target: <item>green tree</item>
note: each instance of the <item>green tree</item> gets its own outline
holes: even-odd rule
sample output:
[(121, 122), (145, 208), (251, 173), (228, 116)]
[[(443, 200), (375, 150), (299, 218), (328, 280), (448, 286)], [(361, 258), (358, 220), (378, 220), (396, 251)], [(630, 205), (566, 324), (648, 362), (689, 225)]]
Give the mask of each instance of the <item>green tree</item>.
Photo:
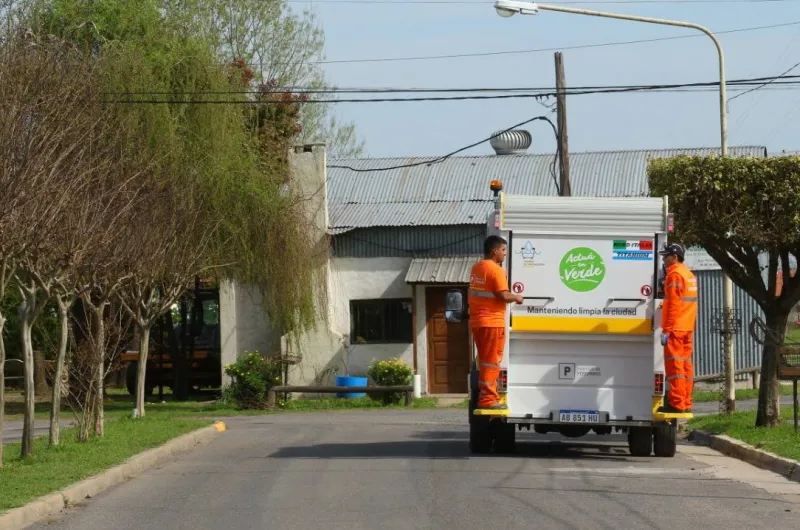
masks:
[[(308, 221), (303, 199), (285, 188), (291, 177), (287, 152), (301, 130), (299, 109), (302, 98), (275, 90), (279, 82), (274, 79), (262, 83), (244, 60), (222, 62), (209, 33), (197, 31), (196, 22), (202, 18), (178, 16), (186, 11), (165, 8), (161, 0), (145, 0), (133, 3), (110, 0), (40, 0), (37, 20), (51, 33), (78, 43), (103, 63), (106, 74), (105, 92), (127, 101), (118, 105), (118, 119), (129, 133), (121, 148), (127, 153), (138, 153), (141, 164), (131, 171), (146, 171), (146, 179), (181, 190), (183, 201), (193, 200), (202, 223), (192, 223), (202, 234), (186, 233), (184, 237), (205, 241), (204, 234), (213, 233), (202, 261), (203, 269), (215, 269), (218, 275), (260, 287), (271, 321), (280, 332), (308, 329), (320, 315), (313, 292), (322, 279), (313, 259), (314, 250), (307, 236)], [(220, 92), (232, 93), (230, 105), (207, 104), (206, 99)]]
[[(263, 84), (273, 82), (282, 87), (307, 87), (320, 90), (316, 97), (335, 98), (335, 94), (326, 91), (335, 88), (326, 81), (324, 69), (318, 62), (324, 59), (325, 33), (314, 13), (308, 9), (296, 14), (285, 0), (239, 0), (235, 2), (224, 0), (161, 0), (161, 4), (168, 16), (185, 20), (184, 26), (196, 34), (207, 36), (219, 58), (226, 62), (238, 58), (244, 60), (253, 70), (256, 82)], [(354, 157), (363, 154), (364, 144), (357, 136), (354, 123), (348, 122), (343, 123), (336, 119), (329, 103), (302, 104), (300, 116), (301, 129), (297, 137), (298, 142), (316, 142), (327, 141), (330, 157)]]
[[(783, 341), (790, 311), (800, 300), (800, 275), (791, 276), (791, 263), (800, 256), (800, 156), (764, 158), (745, 157), (741, 158), (719, 157), (680, 156), (672, 158), (651, 160), (647, 171), (651, 194), (659, 196), (667, 195), (676, 220), (675, 239), (687, 245), (698, 245), (704, 248), (720, 265), (733, 282), (748, 293), (764, 311), (768, 330), (762, 354), (758, 409), (755, 425), (771, 427), (780, 424), (779, 389), (777, 377), (778, 349)], [(783, 276), (783, 288), (779, 288), (777, 278), (780, 270)]]

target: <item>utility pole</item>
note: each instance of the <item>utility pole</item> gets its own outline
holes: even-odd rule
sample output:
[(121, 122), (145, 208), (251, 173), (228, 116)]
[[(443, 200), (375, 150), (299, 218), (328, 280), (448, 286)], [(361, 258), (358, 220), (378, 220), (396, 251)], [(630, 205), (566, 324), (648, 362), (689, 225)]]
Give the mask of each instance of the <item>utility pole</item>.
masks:
[(565, 76), (563, 62), (563, 57), (561, 52), (554, 53), (555, 61), (557, 108), (558, 142), (560, 176), (559, 181), (560, 196), (571, 196), (571, 191), (569, 173), (569, 157), (566, 106), (566, 95)]

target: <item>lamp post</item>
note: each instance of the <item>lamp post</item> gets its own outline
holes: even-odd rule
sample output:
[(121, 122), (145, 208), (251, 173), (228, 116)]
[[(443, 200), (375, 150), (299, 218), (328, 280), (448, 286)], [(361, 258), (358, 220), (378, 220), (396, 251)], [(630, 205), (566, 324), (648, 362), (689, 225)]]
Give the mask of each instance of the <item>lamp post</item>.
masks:
[[(718, 53), (720, 87), (719, 92), (720, 139), (721, 147), (721, 156), (727, 156), (727, 130), (726, 79), (724, 54), (721, 44), (717, 38), (708, 28), (694, 23), (649, 17), (613, 13), (543, 4), (518, 0), (497, 0), (494, 5), (496, 12), (502, 17), (510, 17), (516, 14), (527, 15), (534, 15), (541, 11), (552, 11), (572, 14), (624, 20), (660, 25), (691, 28), (700, 31), (708, 36), (713, 42)], [(727, 359), (726, 388), (727, 411), (732, 411), (735, 406), (735, 393), (733, 377), (734, 346), (732, 329), (733, 319), (733, 283), (728, 276), (724, 274), (723, 307), (725, 315), (724, 336), (724, 354)]]

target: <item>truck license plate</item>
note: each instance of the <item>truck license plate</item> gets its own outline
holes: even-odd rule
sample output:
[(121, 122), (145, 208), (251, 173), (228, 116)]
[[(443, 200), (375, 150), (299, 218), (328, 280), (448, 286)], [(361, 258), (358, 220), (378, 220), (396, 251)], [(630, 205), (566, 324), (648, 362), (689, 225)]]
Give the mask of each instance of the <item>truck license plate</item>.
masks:
[(599, 423), (600, 421), (599, 413), (597, 411), (585, 410), (559, 410), (559, 422), (570, 423)]

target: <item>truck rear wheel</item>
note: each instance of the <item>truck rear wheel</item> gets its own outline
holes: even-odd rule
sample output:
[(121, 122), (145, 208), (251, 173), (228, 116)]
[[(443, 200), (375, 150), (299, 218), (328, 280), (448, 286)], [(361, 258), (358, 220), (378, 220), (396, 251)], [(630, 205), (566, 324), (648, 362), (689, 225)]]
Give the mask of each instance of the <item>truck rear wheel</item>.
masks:
[(653, 430), (648, 427), (630, 427), (628, 435), (628, 440), (629, 450), (632, 456), (641, 457), (646, 457), (651, 455), (653, 448)]
[(513, 454), (516, 450), (516, 446), (515, 442), (516, 438), (516, 425), (510, 423), (499, 421), (495, 421), (495, 427), (494, 448), (496, 453), (501, 454)]
[(654, 452), (656, 457), (674, 457), (677, 447), (677, 425), (674, 421), (669, 423), (657, 425), (654, 429), (653, 435), (654, 443)]
[(486, 454), (490, 453), (494, 436), (493, 427), (487, 417), (473, 416), (470, 425), (469, 447), (471, 452), (475, 454)]

